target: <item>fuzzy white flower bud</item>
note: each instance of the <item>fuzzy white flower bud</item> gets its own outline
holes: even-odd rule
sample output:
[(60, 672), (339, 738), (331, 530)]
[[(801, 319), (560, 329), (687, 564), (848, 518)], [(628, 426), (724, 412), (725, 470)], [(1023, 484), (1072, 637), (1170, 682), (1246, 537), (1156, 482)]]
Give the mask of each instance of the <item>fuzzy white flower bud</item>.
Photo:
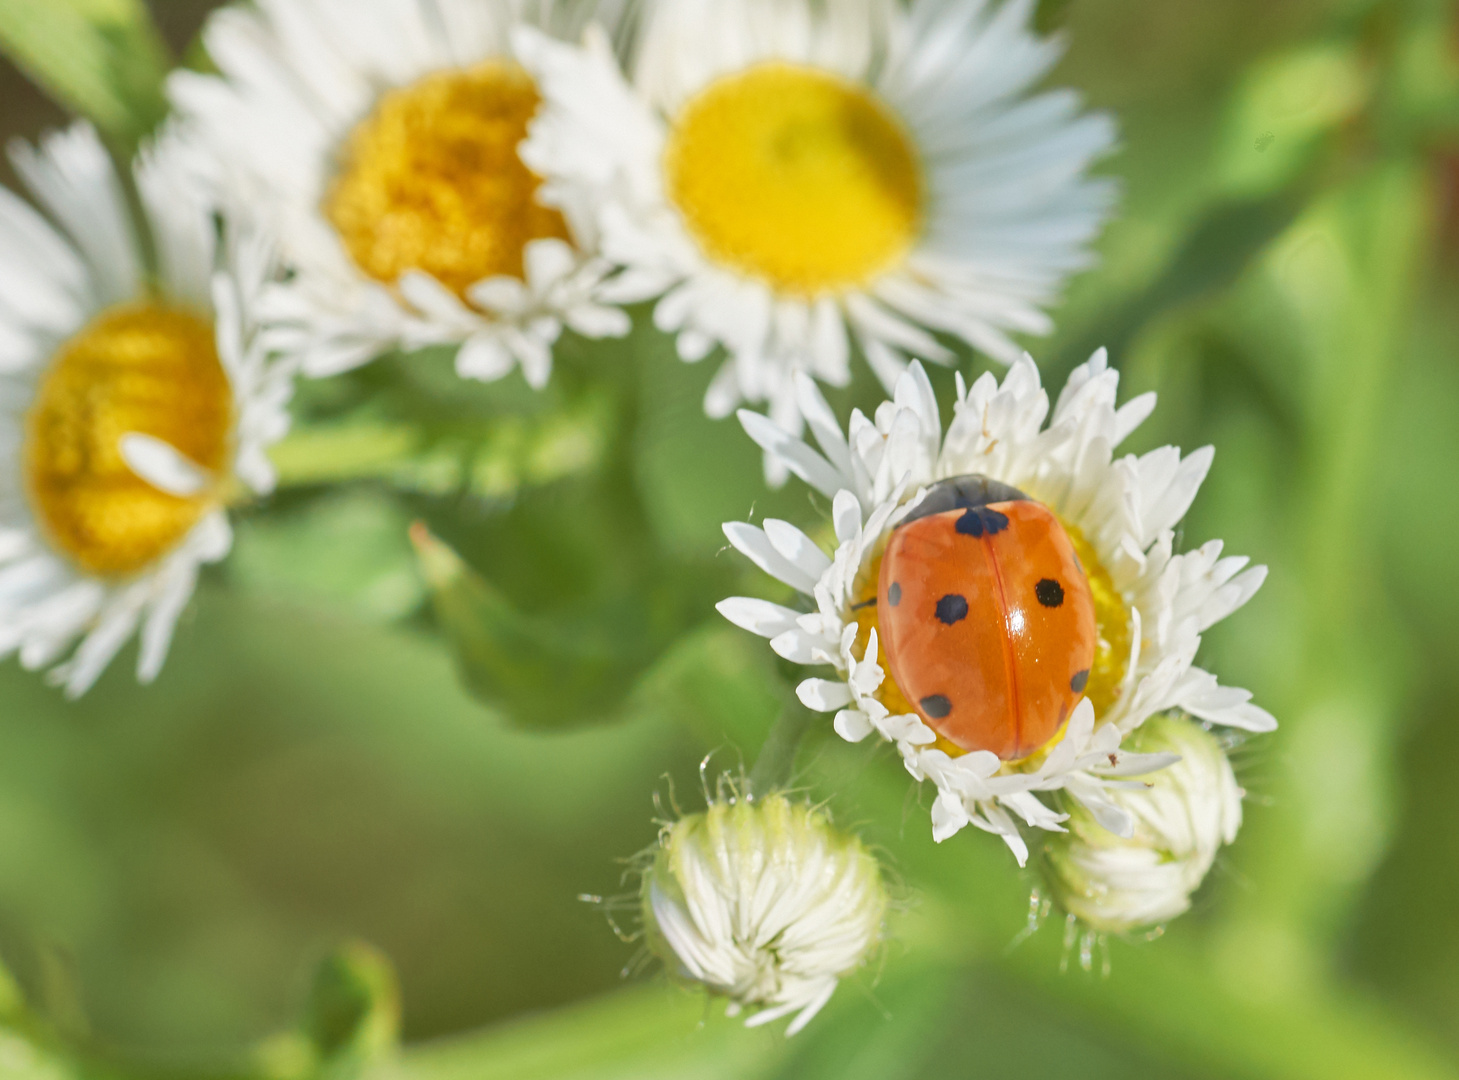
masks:
[(746, 1022), (752, 1027), (797, 1012), (786, 1033), (798, 1032), (829, 1000), (840, 979), (860, 966), (881, 942), (887, 898), (879, 863), (858, 838), (835, 828), (822, 810), (774, 794), (761, 799), (729, 799), (665, 827), (642, 885), (642, 909), (649, 945), (674, 974), (730, 998), (732, 1014), (744, 1006), (759, 1010)]
[(1241, 792), (1223, 748), (1215, 736), (1193, 720), (1179, 714), (1151, 717), (1126, 742), (1143, 753), (1175, 753), (1182, 760), (1146, 778), (1143, 786), (1106, 790), (1106, 796), (1135, 820), (1133, 836), (1122, 839), (1099, 825), (1090, 813), (1074, 803), (1066, 833), (1052, 835), (1045, 846), (1042, 865), (1054, 898), (1063, 909), (1097, 932), (1118, 933), (1162, 923), (1185, 912), (1222, 846), (1233, 842), (1242, 821)]

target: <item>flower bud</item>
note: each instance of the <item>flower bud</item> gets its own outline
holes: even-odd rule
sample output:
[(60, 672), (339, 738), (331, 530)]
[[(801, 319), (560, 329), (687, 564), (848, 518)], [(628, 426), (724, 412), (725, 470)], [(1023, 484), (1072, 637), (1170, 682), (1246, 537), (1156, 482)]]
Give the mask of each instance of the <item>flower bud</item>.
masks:
[(786, 1034), (798, 1032), (828, 1002), (839, 980), (860, 966), (881, 942), (887, 897), (878, 861), (855, 836), (835, 829), (825, 811), (773, 794), (764, 798), (723, 800), (664, 828), (642, 885), (642, 911), (649, 945), (675, 975), (731, 998), (731, 1015), (746, 1007), (758, 1010), (746, 1023), (753, 1027), (796, 1012)]
[(1045, 845), (1042, 866), (1054, 898), (1064, 910), (1097, 932), (1118, 933), (1162, 923), (1185, 912), (1222, 846), (1233, 841), (1242, 821), (1241, 792), (1219, 740), (1198, 723), (1183, 715), (1160, 715), (1147, 720), (1126, 742), (1142, 753), (1174, 753), (1180, 761), (1143, 779), (1139, 786), (1107, 789), (1106, 796), (1134, 819), (1134, 835), (1122, 839), (1100, 826), (1083, 806), (1072, 804), (1067, 833), (1053, 834)]

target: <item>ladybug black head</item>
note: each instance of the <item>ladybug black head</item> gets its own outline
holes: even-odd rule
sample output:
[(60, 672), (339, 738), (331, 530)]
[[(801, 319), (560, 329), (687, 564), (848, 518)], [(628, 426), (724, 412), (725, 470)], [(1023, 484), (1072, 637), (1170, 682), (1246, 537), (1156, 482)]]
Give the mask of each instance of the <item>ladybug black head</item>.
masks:
[(1014, 487), (978, 474), (973, 474), (943, 480), (931, 486), (924, 497), (900, 523), (905, 524), (925, 517), (954, 510), (980, 509), (990, 504), (1028, 500), (1027, 496)]

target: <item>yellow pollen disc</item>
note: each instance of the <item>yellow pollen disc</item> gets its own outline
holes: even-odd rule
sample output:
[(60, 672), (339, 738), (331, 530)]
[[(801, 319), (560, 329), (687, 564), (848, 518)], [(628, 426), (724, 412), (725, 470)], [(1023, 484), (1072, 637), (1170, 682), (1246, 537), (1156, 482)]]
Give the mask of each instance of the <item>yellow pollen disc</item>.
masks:
[(713, 82), (683, 107), (671, 134), (665, 156), (668, 192), (708, 256), (788, 292), (810, 295), (861, 284), (899, 262), (920, 231), (924, 202), (921, 171), (912, 143), (894, 114), (861, 87), (822, 70), (770, 61)]
[(1097, 631), (1095, 655), (1084, 693), (1092, 703), (1097, 718), (1102, 717), (1119, 698), (1128, 666), (1131, 644), (1131, 619), (1129, 606), (1118, 590), (1095, 550), (1076, 526), (1062, 522), (1086, 575), (1094, 603)]
[(354, 129), (343, 148), (339, 170), (324, 200), (324, 212), (362, 272), (391, 286), (408, 270), (424, 271), (461, 296), (473, 284), (496, 275), (523, 276), (523, 247), (534, 239), (569, 237), (561, 214), (534, 201), (541, 180), (522, 163), (516, 150), (540, 104), (539, 94), (530, 75), (515, 62), (489, 61), (468, 69), (436, 73), (383, 95), (372, 114)]
[(120, 440), (131, 432), (160, 438), (215, 475), (222, 476), (228, 466), (233, 422), (233, 393), (217, 354), (212, 324), (190, 313), (150, 303), (117, 307), (103, 313), (61, 348), (44, 375), (25, 421), (24, 475), (31, 508), (48, 539), (86, 573), (103, 577), (125, 576), (144, 569), (182, 540), (216, 501), (215, 491), (184, 499), (158, 490), (135, 474), (121, 457)]
[[(1085, 692), (1094, 708), (1097, 722), (1118, 699), (1127, 669), (1131, 642), (1130, 610), (1095, 551), (1079, 530), (1061, 520), (1089, 583), (1094, 603), (1097, 631), (1095, 654)], [(854, 612), (858, 627), (857, 650), (864, 650), (871, 630), (878, 628), (877, 589), (883, 555), (880, 550), (858, 575), (854, 589), (856, 608)], [(897, 686), (883, 655), (878, 658), (885, 677), (875, 696), (894, 716), (917, 712)], [(1053, 748), (1061, 742), (1067, 729), (1067, 721), (1049, 742), (1027, 758), (1004, 764), (1022, 769), (1036, 768)], [(939, 735), (933, 746), (956, 758), (966, 752)], [(879, 650), (884, 648), (879, 630)]]

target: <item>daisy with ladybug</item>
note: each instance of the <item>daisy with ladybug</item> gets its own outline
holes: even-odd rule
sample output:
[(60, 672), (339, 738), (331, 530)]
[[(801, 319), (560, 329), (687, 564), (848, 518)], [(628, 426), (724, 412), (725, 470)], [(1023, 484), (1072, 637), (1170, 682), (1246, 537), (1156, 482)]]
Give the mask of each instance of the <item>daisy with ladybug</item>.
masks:
[(796, 606), (741, 596), (718, 606), (729, 621), (767, 638), (777, 654), (797, 664), (830, 666), (835, 678), (807, 677), (797, 689), (807, 707), (835, 714), (835, 731), (851, 742), (876, 734), (896, 744), (910, 774), (937, 787), (931, 822), (939, 841), (970, 824), (1002, 836), (1021, 863), (1029, 856), (1023, 828), (1062, 830), (1071, 798), (1108, 831), (1128, 837), (1135, 823), (1112, 792), (1176, 761), (1173, 753), (1134, 753), (1121, 746), (1126, 736), (1156, 714), (1179, 710), (1208, 725), (1254, 732), (1274, 729), (1276, 721), (1241, 689), (1225, 686), (1195, 663), (1203, 630), (1241, 607), (1261, 586), (1266, 569), (1222, 553), (1220, 540), (1177, 553), (1174, 534), (1212, 464), (1210, 447), (1184, 456), (1173, 446), (1117, 458), (1114, 451), (1155, 407), (1151, 393), (1117, 406), (1118, 377), (1102, 350), (1073, 372), (1052, 408), (1031, 357), (1016, 363), (1001, 382), (986, 373), (969, 388), (958, 375), (953, 417), (945, 432), (933, 390), (920, 364), (912, 363), (872, 418), (854, 410), (845, 432), (812, 381), (801, 377), (796, 390), (815, 448), (753, 412), (741, 411), (741, 424), (763, 449), (831, 501), (836, 547), (829, 553), (789, 522), (728, 523), (724, 533), (741, 553), (802, 596)]

